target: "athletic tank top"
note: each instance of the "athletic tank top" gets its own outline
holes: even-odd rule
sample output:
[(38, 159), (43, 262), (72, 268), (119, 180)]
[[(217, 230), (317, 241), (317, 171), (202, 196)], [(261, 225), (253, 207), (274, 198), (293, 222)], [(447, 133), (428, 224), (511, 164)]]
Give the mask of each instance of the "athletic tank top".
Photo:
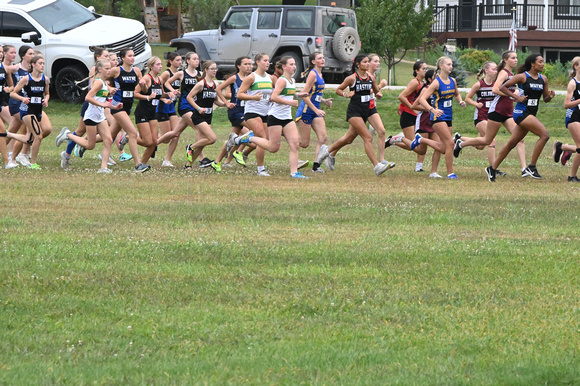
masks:
[(262, 93), (262, 97), (259, 101), (251, 100), (246, 100), (245, 109), (245, 113), (253, 113), (257, 114), (261, 116), (267, 116), (269, 109), (269, 103), (272, 91), (272, 81), (269, 75), (266, 72), (265, 76), (261, 76), (254, 72), (254, 83), (252, 84), (246, 94), (250, 96)]
[(232, 103), (236, 104), (236, 107), (241, 107), (245, 105), (245, 101), (240, 100), (237, 98), (237, 94), (241, 85), (243, 81), (237, 73), (235, 82), (230, 85), (230, 90), (231, 94), (230, 103)]
[[(95, 105), (89, 103), (84, 115), (83, 118), (85, 120), (89, 119), (93, 121), (98, 123), (103, 121), (106, 119), (103, 107)], [(101, 89), (95, 94), (95, 99), (99, 102), (104, 103), (107, 101), (108, 93), (108, 88), (106, 82), (103, 81)], [(94, 80), (101, 80), (99, 77)], [(93, 85), (96, 82), (92, 82)]]
[(456, 89), (455, 84), (455, 80), (450, 77), (448, 79), (450, 83), (446, 84), (444, 83), (439, 76), (436, 79), (439, 85), (438, 89), (433, 93), (434, 97), (434, 106), (435, 108), (443, 111), (443, 114), (439, 117), (435, 117), (433, 113), (431, 113), (431, 119), (433, 122), (448, 121), (452, 121), (452, 105), (455, 94)]
[(28, 73), (28, 84), (23, 87), (23, 96), (30, 98), (30, 103), (28, 104), (21, 103), (20, 110), (37, 116), (42, 114), (42, 101), (44, 97), (46, 85), (46, 82), (44, 74), (41, 74), (41, 79), (37, 81), (33, 79), (32, 75)]
[[(188, 73), (187, 70), (183, 70), (184, 74), (183, 80), (181, 81), (181, 85), (179, 105), (179, 110), (193, 110), (193, 108), (186, 99), (188, 95), (198, 82), (197, 77), (196, 79), (197, 71), (193, 76)], [(196, 100), (196, 97), (193, 98)]]
[(215, 81), (212, 82), (212, 86), (208, 84), (204, 78), (203, 80), (203, 87), (200, 93), (197, 94), (196, 103), (200, 108), (205, 108), (206, 110), (205, 115), (209, 115), (213, 113), (213, 105), (217, 96), (216, 89), (217, 85)]
[[(12, 73), (13, 83), (15, 87), (21, 79), (29, 74), (29, 72), (22, 68), (20, 63), (17, 72)], [(9, 105), (16, 106), (20, 105), (22, 103), (21, 102), (15, 99), (10, 98), (9, 103)], [(23, 92), (22, 90), (17, 94), (23, 96)]]
[[(316, 74), (316, 79), (314, 84), (308, 93), (308, 97), (311, 101), (314, 106), (319, 109), (322, 100), (323, 92), (325, 88), (325, 82), (321, 75), (314, 69), (310, 70)], [(297, 110), (299, 116), (305, 113), (309, 108), (307, 104), (302, 99)]]
[[(495, 112), (504, 116), (511, 117), (513, 114), (513, 101), (510, 97), (501, 95), (495, 95), (494, 99), (491, 104), (488, 113)], [(504, 71), (509, 75), (504, 83), (511, 79), (514, 76), (511, 72), (504, 68), (502, 71)], [(515, 92), (515, 85), (509, 88), (510, 91)]]
[(4, 92), (4, 87), (6, 86), (7, 80), (6, 75), (7, 77), (7, 73), (3, 64), (4, 63), (0, 63), (0, 92)]
[(139, 100), (139, 102), (135, 113), (136, 115), (140, 109), (139, 113), (145, 113), (143, 114), (153, 115), (157, 110), (160, 100), (162, 93), (162, 87), (160, 77), (156, 82), (150, 74), (147, 74), (151, 80), (151, 84), (146, 92), (141, 92), (142, 95), (149, 96), (149, 100)]
[[(574, 121), (580, 121), (580, 109), (577, 105), (576, 107), (566, 109), (566, 125), (572, 117), (574, 117)], [(571, 101), (574, 101), (580, 99), (580, 84), (576, 78), (574, 77), (573, 79), (575, 83), (575, 88), (572, 96)]]
[(114, 79), (115, 88), (117, 88), (117, 92), (113, 96), (113, 100), (117, 102), (123, 102), (124, 108), (132, 105), (134, 97), (134, 91), (138, 83), (137, 75), (132, 67), (130, 71), (125, 71), (123, 67), (119, 67), (120, 71), (118, 77)]
[[(286, 104), (276, 103), (272, 103), (269, 110), (268, 114), (280, 120), (292, 119), (291, 106)], [(285, 81), (284, 89), (281, 91), (280, 96), (283, 99), (287, 101), (292, 101), (296, 92), (294, 80), (289, 80), (283, 76), (279, 77)]]
[[(415, 79), (418, 83), (418, 87), (415, 92), (407, 96), (406, 98), (411, 105), (413, 105), (413, 104), (418, 97), (422, 89), (421, 84), (419, 80), (415, 78)], [(404, 104), (402, 102), (399, 106), (398, 113), (401, 116), (402, 112), (406, 112), (415, 116), (418, 114), (414, 112), (414, 111)]]
[(493, 83), (488, 85), (484, 80), (485, 79), (480, 79), (479, 82), (480, 87), (476, 94), (476, 100), (478, 103), (482, 103), (483, 106), (480, 108), (476, 108), (474, 114), (474, 120), (487, 120), (488, 111), (495, 96), (492, 91), (493, 87)]
[(524, 95), (527, 96), (527, 100), (523, 103), (518, 101), (514, 109), (514, 113), (520, 114), (526, 112), (530, 114), (535, 116), (537, 114), (539, 101), (543, 97), (544, 84), (544, 80), (542, 75), (538, 73), (538, 78), (534, 79), (527, 71), (525, 73), (526, 77), (526, 81), (522, 84), (519, 85), (520, 95)]
[(355, 75), (355, 84), (349, 88), (355, 92), (349, 103), (349, 107), (353, 105), (360, 108), (367, 109), (373, 109), (375, 106), (375, 102), (374, 95), (372, 91), (372, 87), (373, 83), (371, 76), (367, 74), (365, 79), (361, 78), (357, 72)]

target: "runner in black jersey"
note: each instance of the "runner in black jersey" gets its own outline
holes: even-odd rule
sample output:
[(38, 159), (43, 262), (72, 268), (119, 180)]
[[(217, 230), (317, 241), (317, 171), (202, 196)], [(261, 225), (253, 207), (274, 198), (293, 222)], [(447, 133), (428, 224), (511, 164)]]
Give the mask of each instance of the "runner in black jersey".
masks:
[(135, 113), (135, 118), (142, 146), (147, 148), (143, 153), (141, 160), (141, 164), (148, 166), (147, 163), (154, 153), (157, 146), (157, 140), (159, 128), (157, 117), (157, 111), (159, 106), (160, 98), (170, 96), (163, 93), (161, 80), (159, 76), (162, 69), (162, 62), (160, 58), (153, 56), (148, 60), (147, 65), (149, 72), (144, 78), (144, 83), (136, 87), (135, 94), (135, 98), (139, 100)]
[(566, 109), (566, 126), (570, 132), (574, 141), (574, 145), (564, 144), (558, 140), (554, 142), (553, 158), (555, 162), (560, 162), (563, 152), (567, 154), (575, 154), (573, 159), (572, 166), (568, 180), (570, 182), (580, 182), (580, 180), (577, 175), (580, 164), (580, 77), (580, 55), (572, 60), (571, 65), (572, 69), (570, 82), (568, 84), (566, 97), (564, 103)]
[(134, 92), (137, 85), (143, 85), (145, 82), (139, 69), (133, 66), (135, 59), (133, 50), (129, 49), (124, 49), (118, 54), (122, 61), (121, 66), (111, 69), (111, 78), (114, 79), (115, 87), (117, 90), (113, 96), (112, 106), (116, 106), (119, 102), (123, 104), (122, 110), (111, 110), (115, 121), (111, 127), (112, 138), (115, 138), (121, 129), (125, 131), (125, 134), (118, 145), (120, 150), (123, 150), (124, 146), (128, 141), (131, 154), (135, 164), (135, 171), (143, 172), (149, 169), (140, 163), (140, 159), (138, 149), (138, 138), (137, 131), (129, 115), (133, 104)]
[[(21, 102), (20, 111), (20, 116), (27, 129), (26, 135), (8, 133), (8, 137), (23, 143), (32, 143), (31, 150), (31, 169), (40, 169), (37, 160), (40, 145), (43, 138), (43, 133), (52, 131), (48, 118), (43, 112), (43, 107), (48, 107), (49, 93), (49, 81), (43, 74), (45, 62), (41, 55), (36, 55), (31, 59), (32, 72), (26, 76), (21, 78), (15, 88), (11, 93), (11, 98), (15, 99)], [(22, 91), (23, 95), (18, 94)]]
[[(352, 68), (353, 74), (346, 78), (336, 91), (338, 95), (351, 98), (347, 109), (347, 120), (349, 123), (349, 128), (346, 134), (329, 147), (325, 145), (321, 146), (317, 162), (320, 164), (329, 156), (334, 157), (340, 148), (351, 143), (358, 135), (362, 138), (364, 142), (365, 151), (374, 168), (375, 173), (378, 177), (385, 171), (395, 166), (394, 163), (386, 161), (379, 163), (373, 149), (372, 141), (372, 137), (366, 126), (367, 119), (374, 126), (379, 126), (379, 123), (374, 121), (381, 119), (376, 110), (375, 99), (383, 97), (376, 83), (368, 73), (369, 67), (369, 58), (363, 54), (358, 54), (354, 61)], [(333, 161), (329, 166), (330, 171), (334, 169)], [(351, 90), (347, 93), (344, 91), (347, 87)]]
[(186, 101), (194, 110), (191, 118), (194, 125), (195, 129), (199, 131), (199, 135), (195, 143), (188, 145), (187, 161), (190, 167), (193, 161), (199, 157), (204, 147), (212, 144), (216, 142), (217, 138), (211, 127), (214, 103), (221, 107), (226, 105), (217, 97), (215, 77), (217, 72), (217, 63), (207, 60), (203, 65), (202, 79), (195, 86), (186, 97)]
[[(11, 168), (18, 165), (17, 163), (11, 164), (8, 156), (6, 144), (6, 136), (5, 123), (2, 114), (0, 114), (0, 153), (3, 159), (6, 168)], [(4, 100), (3, 96), (8, 94), (13, 90), (12, 84), (12, 80), (11, 75), (6, 69), (3, 63), (0, 63), (0, 96)], [(7, 103), (6, 106), (2, 105), (0, 107), (1, 111), (8, 110)]]
[[(177, 126), (179, 119), (176, 110), (176, 98), (173, 99), (163, 98), (162, 97), (158, 111), (158, 119), (162, 135), (173, 130)], [(167, 56), (167, 68), (160, 76), (163, 87), (166, 93), (170, 92), (169, 88), (165, 87), (165, 83), (177, 73), (181, 67), (182, 63), (182, 56), (176, 52), (170, 52)], [(172, 155), (176, 148), (178, 143), (178, 138), (170, 139), (166, 157), (161, 166), (164, 167), (174, 167), (170, 160)], [(171, 83), (171, 87), (175, 90), (179, 90), (180, 86), (180, 80), (177, 79)]]
[[(543, 149), (549, 138), (549, 134), (545, 126), (538, 119), (536, 115), (540, 98), (547, 103), (555, 96), (555, 92), (548, 89), (548, 79), (540, 73), (544, 68), (544, 58), (538, 54), (531, 54), (526, 59), (524, 64), (518, 68), (518, 74), (506, 82), (500, 87), (500, 91), (518, 102), (514, 110), (513, 118), (517, 124), (508, 141), (501, 149), (492, 167), (485, 168), (490, 182), (495, 180), (496, 171), (511, 149), (530, 132), (536, 134), (539, 138), (532, 153), (531, 162), (523, 173), (536, 179), (542, 179), (541, 175), (537, 172), (536, 164)], [(519, 85), (520, 91), (519, 96), (508, 89), (515, 84)]]

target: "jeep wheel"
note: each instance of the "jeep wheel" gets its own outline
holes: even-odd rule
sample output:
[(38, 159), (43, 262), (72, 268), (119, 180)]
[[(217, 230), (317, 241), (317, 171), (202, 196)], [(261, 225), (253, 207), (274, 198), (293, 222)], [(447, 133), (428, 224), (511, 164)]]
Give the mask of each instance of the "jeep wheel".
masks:
[(332, 45), (334, 56), (341, 61), (347, 62), (353, 60), (360, 51), (360, 40), (359, 36), (357, 32), (354, 28), (350, 27), (340, 27), (336, 32), (333, 38)]
[(66, 66), (57, 73), (54, 87), (59, 99), (67, 103), (81, 103), (84, 99), (87, 89), (82, 89), (88, 85), (87, 81), (82, 82), (87, 76), (86, 72), (76, 66)]
[(301, 57), (293, 51), (289, 51), (282, 54), (280, 57), (288, 56), (292, 57), (295, 61), (296, 65), (296, 70), (293, 77), (296, 81), (300, 81), (302, 78), (302, 73), (304, 70), (303, 65), (303, 61)]

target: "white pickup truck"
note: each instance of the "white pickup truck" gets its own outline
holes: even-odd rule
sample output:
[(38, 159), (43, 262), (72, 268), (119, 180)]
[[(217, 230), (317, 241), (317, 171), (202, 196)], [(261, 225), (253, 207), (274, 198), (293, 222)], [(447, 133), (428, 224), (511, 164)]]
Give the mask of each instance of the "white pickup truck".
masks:
[(87, 77), (89, 69), (94, 65), (92, 47), (101, 46), (113, 52), (117, 52), (126, 47), (132, 47), (136, 56), (135, 66), (142, 68), (152, 53), (143, 24), (134, 20), (95, 14), (93, 7), (87, 8), (72, 0), (0, 0), (0, 43), (14, 45), (17, 49), (25, 43), (44, 54), (46, 64), (44, 73), (49, 76), (54, 90), (61, 100), (73, 103), (81, 102), (84, 98), (84, 84), (79, 82)]

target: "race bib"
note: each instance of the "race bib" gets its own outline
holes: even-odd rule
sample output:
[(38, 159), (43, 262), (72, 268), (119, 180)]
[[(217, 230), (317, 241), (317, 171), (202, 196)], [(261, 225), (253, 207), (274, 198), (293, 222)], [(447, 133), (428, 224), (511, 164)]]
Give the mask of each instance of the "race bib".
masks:
[(124, 98), (133, 98), (133, 91), (123, 91), (122, 96)]
[(30, 103), (35, 104), (41, 104), (42, 102), (42, 98), (40, 97), (31, 97), (30, 99)]
[(491, 104), (491, 101), (486, 101), (485, 103), (485, 107), (488, 108), (490, 108)]
[(368, 102), (369, 102), (374, 99), (371, 95), (365, 95), (361, 96), (361, 102), (365, 103)]
[(443, 106), (444, 108), (448, 108), (452, 107), (452, 100), (450, 99), (448, 100), (443, 101)]
[(4, 87), (0, 86), (0, 92), (2, 92), (3, 88)]
[(151, 103), (153, 106), (157, 106), (159, 104), (159, 100), (157, 99), (153, 99), (151, 102)]
[(527, 105), (530, 106), (534, 106), (532, 107), (538, 106), (538, 99), (528, 99), (527, 101)]
[(162, 95), (162, 90), (160, 89), (155, 89), (155, 95), (159, 95), (158, 96)]
[(317, 102), (321, 102), (322, 98), (322, 96), (320, 95), (316, 95), (315, 100)]
[(213, 108), (205, 108), (205, 114), (211, 114), (213, 110)]
[(246, 105), (246, 101), (244, 100), (240, 100), (239, 106), (243, 107), (244, 106)]

